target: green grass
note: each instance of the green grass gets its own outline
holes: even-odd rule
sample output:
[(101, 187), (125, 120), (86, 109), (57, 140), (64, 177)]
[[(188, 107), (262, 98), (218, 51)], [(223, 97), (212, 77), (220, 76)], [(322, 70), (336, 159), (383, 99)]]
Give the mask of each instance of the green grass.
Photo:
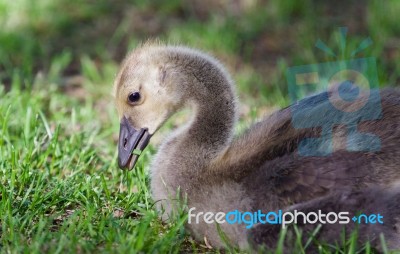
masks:
[(98, 101), (82, 103), (65, 95), (53, 84), (36, 84), (28, 89), (20, 90), (16, 84), (9, 93), (1, 92), (0, 117), (1, 121), (0, 170), (1, 251), (14, 253), (21, 252), (29, 253), (92, 252), (96, 250), (123, 253), (131, 251), (178, 251), (184, 239), (182, 221), (166, 225), (157, 219), (148, 189), (148, 179), (143, 160), (149, 161), (149, 152), (145, 153), (140, 167), (134, 172), (122, 172), (116, 168), (115, 135), (118, 131), (114, 111), (109, 107), (96, 109)]
[[(310, 64), (332, 60), (313, 47), (318, 37), (337, 50), (337, 27), (347, 25), (325, 17), (325, 4), (291, 0), (262, 2), (245, 8), (238, 14), (233, 11), (225, 11), (216, 7), (200, 14), (192, 2), (136, 0), (117, 4), (101, 0), (95, 5), (89, 1), (83, 0), (72, 2), (64, 0), (52, 1), (0, 0), (0, 83), (0, 150), (0, 253), (137, 253), (218, 252), (192, 240), (184, 231), (185, 214), (181, 214), (174, 222), (164, 223), (159, 219), (149, 192), (149, 163), (157, 148), (150, 144), (133, 172), (122, 172), (116, 165), (118, 129), (119, 125), (111, 93), (111, 87), (120, 61), (126, 51), (149, 37), (158, 37), (166, 41), (185, 44), (212, 52), (227, 65), (237, 83), (238, 91), (243, 104), (241, 118), (236, 132), (241, 132), (259, 117), (273, 109), (289, 105), (285, 73), (288, 66)], [(396, 14), (400, 12), (398, 1), (392, 0), (385, 5), (379, 1), (371, 0), (366, 6), (365, 25), (349, 30), (349, 47), (355, 47), (364, 37), (371, 36), (375, 44), (360, 56), (371, 55), (377, 57), (380, 85), (400, 83), (399, 40), (400, 26)], [(330, 246), (310, 240), (310, 244), (320, 246), (320, 253), (373, 253), (369, 246), (356, 246), (356, 236), (352, 236), (349, 241), (341, 240), (341, 246)], [(162, 133), (167, 132), (181, 120), (180, 115), (163, 128)], [(307, 247), (298, 243), (295, 248), (301, 253), (307, 253)], [(311, 4), (317, 10), (309, 13)], [(280, 253), (282, 246), (278, 246), (276, 253)], [(153, 27), (147, 27), (149, 18)]]

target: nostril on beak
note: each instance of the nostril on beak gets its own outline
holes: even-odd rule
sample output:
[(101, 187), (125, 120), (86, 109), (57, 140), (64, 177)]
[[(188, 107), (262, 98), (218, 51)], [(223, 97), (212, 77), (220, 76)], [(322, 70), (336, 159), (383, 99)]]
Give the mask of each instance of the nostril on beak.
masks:
[(126, 151), (127, 139), (126, 137), (124, 140), (124, 145), (123, 145)]

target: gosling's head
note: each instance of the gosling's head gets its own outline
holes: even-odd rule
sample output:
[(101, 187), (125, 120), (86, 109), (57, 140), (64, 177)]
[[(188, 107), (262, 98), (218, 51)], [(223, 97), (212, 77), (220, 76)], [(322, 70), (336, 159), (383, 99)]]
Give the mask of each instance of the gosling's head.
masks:
[(150, 138), (162, 125), (182, 104), (182, 91), (176, 87), (181, 81), (180, 79), (182, 75), (171, 65), (167, 59), (167, 47), (158, 45), (144, 45), (128, 55), (122, 64), (119, 72), (114, 83), (114, 92), (118, 114), (120, 119), (120, 129), (118, 162), (120, 168), (129, 170), (133, 168), (142, 150), (146, 147)]

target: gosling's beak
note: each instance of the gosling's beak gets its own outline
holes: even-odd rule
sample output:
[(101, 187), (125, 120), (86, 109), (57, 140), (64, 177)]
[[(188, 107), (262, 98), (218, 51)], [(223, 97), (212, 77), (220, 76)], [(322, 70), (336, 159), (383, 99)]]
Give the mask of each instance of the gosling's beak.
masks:
[(140, 155), (143, 150), (147, 145), (151, 137), (151, 136), (146, 128), (141, 128), (140, 130), (136, 130), (130, 123), (126, 117), (124, 116), (121, 121), (120, 126), (120, 130), (118, 148), (118, 164), (121, 169), (126, 169), (131, 170), (136, 163)]

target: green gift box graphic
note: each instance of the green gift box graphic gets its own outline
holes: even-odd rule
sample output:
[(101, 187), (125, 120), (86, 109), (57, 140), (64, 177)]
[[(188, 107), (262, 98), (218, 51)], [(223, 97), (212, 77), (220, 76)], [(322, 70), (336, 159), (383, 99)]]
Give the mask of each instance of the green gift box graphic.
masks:
[(289, 96), (293, 103), (291, 107), (292, 121), (292, 126), (297, 129), (314, 128), (321, 128), (320, 137), (305, 138), (298, 144), (298, 153), (302, 156), (329, 156), (333, 151), (333, 128), (339, 125), (346, 126), (346, 134), (345, 150), (353, 152), (366, 151), (370, 152), (379, 151), (381, 146), (379, 137), (371, 133), (362, 133), (357, 130), (358, 124), (364, 121), (381, 119), (382, 114), (378, 78), (375, 58), (370, 57), (366, 58), (360, 58), (293, 67), (288, 68), (287, 73)]

